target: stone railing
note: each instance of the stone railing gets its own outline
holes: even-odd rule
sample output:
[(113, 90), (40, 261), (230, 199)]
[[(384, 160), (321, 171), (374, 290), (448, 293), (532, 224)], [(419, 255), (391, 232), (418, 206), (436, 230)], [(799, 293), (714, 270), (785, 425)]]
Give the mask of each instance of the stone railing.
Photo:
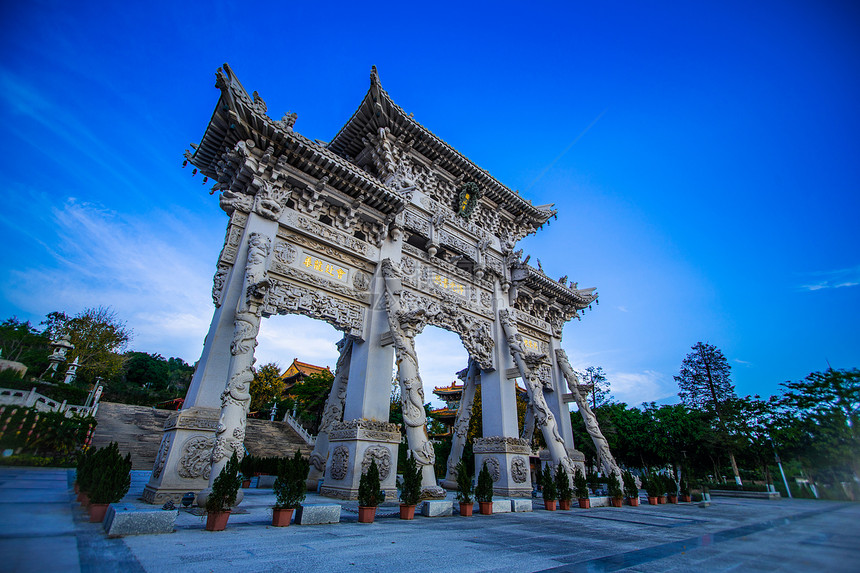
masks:
[(58, 402), (40, 394), (33, 388), (29, 391), (23, 390), (0, 388), (0, 405), (18, 406), (28, 408), (34, 408), (39, 411), (46, 412), (64, 412), (66, 416), (77, 415), (85, 416), (90, 415), (95, 415), (98, 405), (91, 407), (87, 407), (79, 405), (69, 405), (66, 401)]
[(287, 423), (305, 442), (308, 445), (315, 445), (316, 438), (309, 433), (304, 427), (287, 412), (284, 416), (283, 421)]

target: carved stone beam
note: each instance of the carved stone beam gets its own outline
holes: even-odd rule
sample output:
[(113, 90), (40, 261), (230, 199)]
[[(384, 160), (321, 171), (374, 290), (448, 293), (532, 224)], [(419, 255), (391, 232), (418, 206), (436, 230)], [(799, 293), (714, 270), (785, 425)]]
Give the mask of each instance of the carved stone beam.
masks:
[(477, 387), (477, 379), (480, 375), (480, 367), (474, 359), (470, 357), (466, 374), (464, 378), (464, 385), (452, 432), (452, 445), (447, 464), (446, 477), (442, 484), (447, 489), (457, 489), (457, 481), (456, 468), (461, 459), (467, 437), (471, 414)]
[[(568, 387), (576, 402), (586, 428), (594, 444), (600, 463), (605, 474), (615, 473), (621, 484), (622, 476), (621, 471), (610, 451), (608, 442), (600, 429), (595, 415), (588, 404), (587, 393), (592, 385), (585, 385), (579, 384), (579, 379), (572, 367), (564, 350), (559, 348), (556, 352), (557, 361), (566, 380)], [(584, 394), (581, 390), (587, 387), (589, 388)]]

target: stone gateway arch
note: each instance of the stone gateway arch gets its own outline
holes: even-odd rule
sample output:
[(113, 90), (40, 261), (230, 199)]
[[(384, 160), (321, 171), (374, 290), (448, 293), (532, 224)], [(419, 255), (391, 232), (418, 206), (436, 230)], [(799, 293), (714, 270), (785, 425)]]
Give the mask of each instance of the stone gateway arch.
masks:
[[(383, 489), (394, 495), (400, 427), (388, 422), (391, 370), (396, 363), (408, 449), (422, 468), (424, 498), (444, 496), (434, 477), (435, 454), (427, 435), (420, 362), (413, 340), (429, 324), (457, 333), (469, 355), (463, 399), (456, 422), (446, 487), (453, 483), (452, 470), (462, 452), (476, 385), (481, 386), (483, 436), (473, 444), (478, 468), (486, 461), (499, 496), (530, 496), (532, 487), (528, 470), (529, 441), (533, 428), (542, 432), (552, 463), (564, 466), (570, 474), (585, 459), (574, 447), (567, 403), (577, 400), (607, 471), (618, 471), (592, 414), (581, 407), (583, 391), (561, 347), (562, 326), (598, 298), (593, 289), (579, 289), (565, 277), (556, 281), (530, 265), (515, 245), (557, 214), (552, 205), (536, 206), (492, 177), (402, 111), (382, 88), (375, 68), (371, 71), (370, 88), (355, 113), (330, 143), (311, 140), (295, 132), (296, 113), (272, 121), (258, 92), (249, 95), (226, 64), (215, 74), (220, 97), (201, 141), (186, 159), (211, 180), (229, 220), (213, 283), (214, 315), (183, 409), (168, 418), (152, 476), (143, 493), (148, 502), (178, 501), (184, 492), (206, 490), (234, 451), (242, 458), (256, 341), (261, 319), (276, 314), (299, 314), (325, 321), (343, 333), (335, 377), (311, 460), (310, 483), (323, 478), (322, 494), (343, 499), (356, 499), (360, 474), (374, 459), (379, 466)], [(526, 428), (518, 428), (515, 393), (515, 378), (523, 379), (530, 399)]]

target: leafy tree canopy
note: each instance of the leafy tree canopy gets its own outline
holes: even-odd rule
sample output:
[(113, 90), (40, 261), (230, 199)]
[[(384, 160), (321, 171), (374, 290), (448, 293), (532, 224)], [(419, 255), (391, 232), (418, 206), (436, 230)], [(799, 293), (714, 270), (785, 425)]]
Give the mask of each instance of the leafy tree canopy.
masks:
[(285, 382), (281, 375), (279, 366), (275, 363), (267, 363), (255, 369), (254, 377), (250, 385), (250, 391), (252, 398), (250, 410), (258, 410), (268, 408), (275, 401), (279, 400), (285, 389)]

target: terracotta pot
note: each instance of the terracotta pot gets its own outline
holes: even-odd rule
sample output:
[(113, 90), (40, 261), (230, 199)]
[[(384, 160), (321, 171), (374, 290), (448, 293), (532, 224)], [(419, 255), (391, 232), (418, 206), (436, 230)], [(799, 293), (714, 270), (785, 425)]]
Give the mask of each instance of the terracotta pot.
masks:
[(109, 504), (105, 503), (91, 503), (88, 508), (89, 514), (89, 522), (94, 523), (103, 522)]
[(691, 496), (689, 495), (681, 495), (680, 497), (680, 501), (687, 503), (691, 502)]
[(666, 504), (667, 500), (667, 496), (663, 495), (662, 496), (658, 496), (658, 504)]
[(359, 515), (358, 519), (359, 523), (373, 523), (374, 521), (377, 508), (376, 506), (359, 506)]
[(242, 483), (241, 487), (244, 488), (250, 488), (251, 479), (246, 479), (242, 481)]
[(80, 493), (79, 483), (76, 481), (74, 483), (74, 491), (76, 495)]
[(571, 504), (571, 500), (559, 500), (558, 502), (560, 511), (561, 510), (570, 510)]
[(400, 519), (407, 520), (413, 520), (414, 518), (416, 506), (414, 505), (410, 505), (400, 504)]
[(618, 508), (622, 507), (623, 503), (623, 498), (611, 498), (610, 501), (613, 507), (617, 507)]
[(84, 492), (81, 492), (80, 496), (80, 500), (81, 504), (85, 509), (89, 506), (90, 502), (88, 494)]
[(658, 503), (658, 497), (656, 496), (648, 496), (648, 500), (650, 505), (657, 505)]
[(209, 531), (223, 531), (226, 527), (227, 522), (231, 512), (229, 511), (217, 512), (207, 512), (207, 519), (205, 529)]
[(590, 507), (590, 499), (586, 498), (578, 498), (579, 507), (582, 509), (589, 509)]
[(460, 503), (459, 508), (460, 506), (460, 516), (473, 516), (474, 503)]
[(544, 500), (545, 509), (548, 511), (556, 511), (557, 500)]
[(83, 502), (84, 498), (86, 494), (82, 491), (80, 489), (77, 491), (76, 500), (79, 502)]
[(678, 502), (678, 497), (675, 495), (668, 495), (668, 503), (675, 504), (679, 503)]
[(640, 501), (639, 497), (628, 497), (629, 505), (630, 505), (635, 507), (640, 505)]
[(294, 508), (273, 508), (273, 514), (272, 525), (276, 527), (284, 527), (289, 526), (291, 521), (294, 510)]
[(485, 515), (491, 515), (493, 512), (493, 505), (492, 501), (488, 502), (479, 501), (479, 508), (480, 514)]

